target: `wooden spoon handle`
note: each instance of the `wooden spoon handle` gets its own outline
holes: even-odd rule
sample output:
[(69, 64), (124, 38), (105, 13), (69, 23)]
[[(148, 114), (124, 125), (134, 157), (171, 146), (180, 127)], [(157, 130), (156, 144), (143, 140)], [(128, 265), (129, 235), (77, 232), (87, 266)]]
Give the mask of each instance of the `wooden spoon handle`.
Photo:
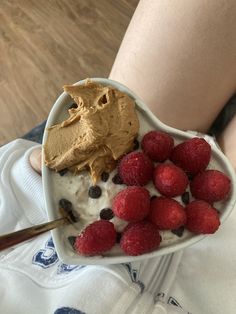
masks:
[(11, 233), (0, 236), (0, 251), (30, 239), (45, 232), (55, 228), (69, 223), (67, 218), (63, 217), (56, 220), (38, 225), (21, 230)]

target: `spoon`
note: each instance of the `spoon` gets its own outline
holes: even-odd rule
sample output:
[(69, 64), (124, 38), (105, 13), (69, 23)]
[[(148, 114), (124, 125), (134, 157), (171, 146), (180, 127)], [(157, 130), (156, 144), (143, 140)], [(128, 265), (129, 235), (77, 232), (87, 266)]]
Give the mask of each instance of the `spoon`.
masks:
[(24, 229), (14, 232), (0, 236), (0, 251), (8, 248), (37, 236), (45, 232), (64, 225), (76, 223), (78, 221), (78, 217), (73, 213), (72, 207), (60, 207), (59, 210), (62, 216), (61, 218), (52, 221), (37, 225)]

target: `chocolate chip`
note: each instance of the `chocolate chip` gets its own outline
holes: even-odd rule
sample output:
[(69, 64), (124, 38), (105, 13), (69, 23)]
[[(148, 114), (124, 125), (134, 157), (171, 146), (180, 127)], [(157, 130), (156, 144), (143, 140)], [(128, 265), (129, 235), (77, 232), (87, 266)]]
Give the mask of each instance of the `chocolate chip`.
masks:
[(78, 108), (78, 105), (76, 103), (72, 103), (69, 108), (70, 109), (74, 109)]
[(95, 186), (91, 186), (89, 189), (89, 192), (88, 193), (90, 197), (95, 199), (100, 197), (102, 193), (102, 191), (100, 187), (96, 185)]
[(120, 243), (121, 237), (122, 237), (122, 233), (117, 232), (116, 239), (116, 243)]
[(188, 205), (190, 201), (190, 197), (189, 192), (184, 192), (181, 197), (182, 201), (185, 205)]
[(156, 195), (152, 195), (154, 196), (151, 196), (150, 200), (152, 200), (158, 197)]
[(75, 236), (69, 236), (68, 239), (69, 242), (74, 249), (74, 246), (76, 238)]
[(134, 141), (134, 145), (133, 150), (135, 150), (139, 149), (139, 142), (136, 138)]
[(65, 210), (67, 212), (72, 211), (72, 209), (73, 207), (71, 202), (66, 199), (60, 199), (59, 204), (59, 206)]
[(101, 176), (101, 180), (104, 182), (108, 182), (107, 181), (109, 178), (109, 173), (105, 172), (103, 172)]
[(104, 220), (109, 220), (113, 218), (114, 216), (114, 214), (111, 208), (105, 208), (101, 210), (100, 213), (100, 218)]
[(68, 169), (66, 168), (64, 169), (63, 169), (59, 171), (58, 172), (60, 176), (64, 176), (68, 171)]
[(59, 202), (59, 207), (62, 209), (61, 212), (63, 216), (67, 215), (67, 216), (70, 221), (75, 223), (78, 222), (79, 218), (78, 214), (77, 213), (73, 211), (73, 206), (71, 202), (65, 199), (61, 199)]
[(112, 179), (112, 182), (115, 184), (123, 184), (123, 182), (120, 176), (118, 175), (120, 174), (116, 174)]
[(107, 99), (106, 94), (104, 94), (99, 100), (99, 104), (106, 104), (108, 102)]
[(188, 173), (187, 175), (190, 182), (191, 181), (194, 179), (194, 175)]
[(171, 232), (179, 237), (182, 237), (184, 230), (184, 226), (179, 227), (178, 229), (172, 230), (171, 231)]

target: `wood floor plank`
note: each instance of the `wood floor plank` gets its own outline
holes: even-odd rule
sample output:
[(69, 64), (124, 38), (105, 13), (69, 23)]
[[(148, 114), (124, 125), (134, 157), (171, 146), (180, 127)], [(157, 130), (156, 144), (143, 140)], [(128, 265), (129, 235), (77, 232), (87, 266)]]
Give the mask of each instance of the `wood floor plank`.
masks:
[(0, 145), (20, 136), (47, 118), (48, 113), (55, 100), (61, 92), (64, 84), (72, 83), (87, 77), (107, 77), (124, 34), (139, 0), (23, 0), (1, 0), (0, 5), (0, 86), (1, 90), (0, 97)]

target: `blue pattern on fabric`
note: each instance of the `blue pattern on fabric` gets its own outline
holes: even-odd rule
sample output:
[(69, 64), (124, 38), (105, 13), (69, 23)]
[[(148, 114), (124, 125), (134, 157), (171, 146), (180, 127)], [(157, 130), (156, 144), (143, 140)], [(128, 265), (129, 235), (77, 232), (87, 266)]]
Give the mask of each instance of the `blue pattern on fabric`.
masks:
[(145, 287), (144, 283), (137, 279), (137, 270), (132, 268), (132, 264), (130, 263), (123, 263), (122, 265), (125, 267), (128, 272), (133, 283), (137, 283), (135, 284), (139, 285), (139, 286), (141, 290), (141, 294), (144, 291)]
[(63, 274), (69, 274), (70, 272), (78, 270), (85, 267), (84, 265), (70, 265), (63, 263), (59, 261), (58, 256), (56, 252), (52, 238), (50, 238), (45, 244), (44, 248), (39, 250), (33, 257), (32, 259), (32, 263), (45, 269), (46, 269), (53, 266), (57, 263), (58, 263), (57, 269), (57, 273), (58, 275)]
[(40, 250), (33, 256), (32, 263), (42, 267), (42, 268), (46, 268), (50, 267), (58, 262), (58, 258), (57, 254), (55, 250), (54, 244), (52, 238), (50, 238), (46, 243), (44, 248)]
[(85, 267), (85, 265), (70, 265), (62, 263), (61, 262), (58, 266), (57, 270), (57, 274), (66, 273), (70, 273), (72, 271), (81, 269)]
[(86, 314), (86, 313), (81, 311), (74, 308), (68, 307), (61, 307), (63, 308), (59, 308), (53, 313), (56, 314)]

